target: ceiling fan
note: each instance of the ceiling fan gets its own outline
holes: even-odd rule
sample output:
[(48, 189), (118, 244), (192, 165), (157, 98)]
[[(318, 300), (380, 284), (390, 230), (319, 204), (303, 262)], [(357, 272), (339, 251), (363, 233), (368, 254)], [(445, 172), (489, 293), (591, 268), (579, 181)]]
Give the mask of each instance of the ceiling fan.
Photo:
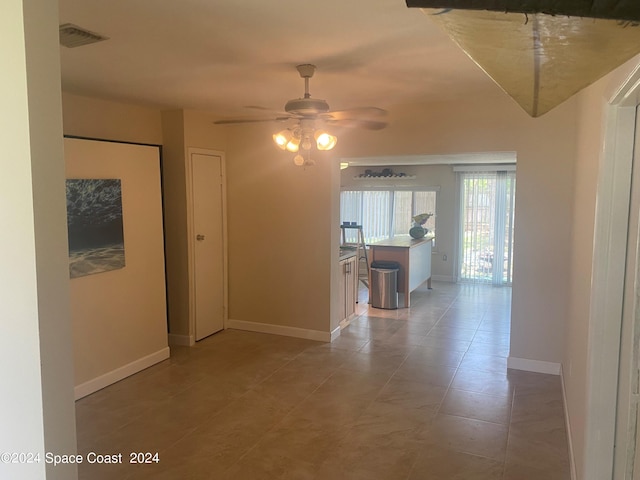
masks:
[[(381, 108), (373, 107), (362, 107), (350, 109), (332, 111), (325, 100), (312, 98), (309, 92), (309, 79), (315, 74), (316, 65), (303, 64), (296, 67), (301, 77), (305, 82), (305, 90), (304, 97), (290, 100), (285, 104), (284, 112), (274, 112), (274, 116), (270, 118), (240, 118), (215, 121), (214, 124), (235, 124), (277, 121), (289, 121), (289, 126), (283, 130), (273, 135), (273, 140), (279, 148), (295, 153), (300, 149), (309, 152), (314, 142), (318, 150), (331, 150), (335, 145), (338, 139), (324, 130), (324, 126), (351, 127), (378, 130), (386, 127), (387, 123), (385, 119), (387, 112)], [(299, 153), (294, 159), (294, 163), (301, 166), (313, 164), (308, 153), (306, 161)]]

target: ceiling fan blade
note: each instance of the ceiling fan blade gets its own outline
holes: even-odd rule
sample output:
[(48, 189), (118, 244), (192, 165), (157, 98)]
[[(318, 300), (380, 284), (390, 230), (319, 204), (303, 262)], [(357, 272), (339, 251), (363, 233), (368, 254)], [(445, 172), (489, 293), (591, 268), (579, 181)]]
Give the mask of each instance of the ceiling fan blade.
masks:
[(359, 118), (344, 118), (340, 119), (328, 119), (327, 124), (341, 127), (354, 128), (359, 128), (371, 130), (379, 130), (384, 128), (389, 124), (385, 121), (379, 120), (374, 120)]
[(254, 109), (266, 111), (272, 111), (272, 109), (270, 108), (257, 105), (246, 105), (242, 108)]
[(274, 115), (285, 116), (283, 115), (288, 115), (288, 113), (284, 111), (280, 110), (276, 110), (271, 108), (261, 106), (253, 105), (246, 105), (248, 106), (244, 106), (244, 108), (258, 110), (266, 112), (269, 112)]
[(345, 119), (379, 119), (384, 117), (388, 114), (386, 110), (376, 107), (359, 107), (355, 108), (328, 112), (326, 115), (328, 119), (340, 120)]
[(285, 121), (290, 119), (292, 117), (286, 116), (288, 117), (263, 118), (245, 118), (227, 119), (217, 120), (212, 123), (219, 125), (240, 124), (254, 123), (275, 122), (280, 122)]

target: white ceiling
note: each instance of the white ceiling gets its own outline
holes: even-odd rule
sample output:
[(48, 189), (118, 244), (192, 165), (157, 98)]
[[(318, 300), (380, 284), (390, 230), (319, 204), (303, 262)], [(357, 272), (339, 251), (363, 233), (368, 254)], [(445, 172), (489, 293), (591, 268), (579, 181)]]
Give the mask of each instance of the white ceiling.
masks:
[(212, 111), (216, 119), (261, 114), (250, 105), (281, 111), (287, 99), (302, 97), (305, 85), (294, 67), (301, 63), (314, 63), (318, 68), (310, 86), (312, 97), (326, 99), (333, 110), (365, 106), (388, 108), (394, 104), (446, 100), (473, 95), (502, 95), (501, 91), (421, 10), (407, 8), (404, 0), (326, 0), (322, 1), (295, 0), (59, 0), (60, 24), (71, 23), (111, 38), (107, 41), (76, 48), (60, 47), (63, 91), (161, 108), (183, 108)]

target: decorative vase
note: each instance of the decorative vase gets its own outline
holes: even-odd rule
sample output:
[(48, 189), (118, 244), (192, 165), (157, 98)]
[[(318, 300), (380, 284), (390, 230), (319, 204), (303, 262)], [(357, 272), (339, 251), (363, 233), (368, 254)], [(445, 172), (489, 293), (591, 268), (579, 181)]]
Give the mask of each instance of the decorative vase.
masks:
[(426, 234), (427, 234), (428, 230), (419, 225), (415, 225), (409, 230), (409, 234), (412, 238), (417, 239), (423, 238)]

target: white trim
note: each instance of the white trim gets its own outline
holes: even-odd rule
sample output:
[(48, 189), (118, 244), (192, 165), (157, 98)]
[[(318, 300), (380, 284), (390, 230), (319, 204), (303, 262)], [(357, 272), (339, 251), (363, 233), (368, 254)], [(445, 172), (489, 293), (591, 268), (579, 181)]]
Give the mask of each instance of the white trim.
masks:
[(577, 480), (577, 476), (575, 463), (575, 459), (573, 447), (570, 419), (568, 412), (568, 408), (566, 390), (563, 369), (561, 365), (560, 372), (560, 376), (563, 400), (563, 407), (565, 418), (565, 423), (567, 434), (568, 449), (570, 468), (570, 472), (571, 480)]
[(441, 188), (439, 185), (426, 186), (422, 185), (414, 185), (404, 186), (395, 184), (391, 179), (389, 183), (380, 185), (382, 179), (376, 179), (366, 178), (362, 180), (371, 180), (378, 183), (377, 185), (358, 185), (360, 186), (349, 185), (341, 186), (339, 191), (386, 191), (393, 192), (397, 191), (426, 192), (440, 192)]
[(167, 359), (170, 358), (170, 350), (168, 346), (158, 351), (134, 361), (100, 376), (79, 385), (75, 386), (74, 390), (75, 400), (82, 398), (119, 381)]
[(454, 172), (486, 172), (509, 171), (516, 171), (516, 165), (508, 164), (500, 165), (495, 164), (491, 165), (454, 165), (452, 168)]
[(585, 432), (582, 470), (584, 474), (584, 480), (597, 480), (611, 478), (614, 466), (614, 451), (619, 367), (620, 339), (628, 226), (628, 212), (630, 201), (630, 183), (633, 158), (633, 138), (635, 127), (635, 108), (638, 102), (632, 90), (637, 89), (640, 72), (637, 67), (612, 98), (606, 110), (604, 145), (598, 177), (592, 264), (587, 354), (586, 405)]
[(341, 330), (342, 330), (340, 326), (337, 326), (330, 334), (330, 342), (332, 342), (338, 338), (341, 334)]
[(465, 164), (491, 164), (516, 163), (516, 152), (512, 151), (505, 152), (484, 152), (453, 154), (433, 155), (408, 155), (365, 157), (344, 157), (340, 158), (340, 162), (347, 163), (351, 166), (401, 165), (442, 165)]
[(514, 357), (509, 356), (507, 360), (507, 368), (526, 371), (547, 374), (560, 375), (561, 367), (559, 363), (536, 360)]
[(195, 335), (187, 335), (169, 334), (168, 337), (169, 345), (178, 346), (191, 346), (195, 345)]
[[(326, 332), (295, 327), (270, 324), (255, 322), (240, 320), (228, 319), (227, 325), (229, 329), (233, 329), (293, 337), (325, 342), (331, 342), (334, 338), (335, 330), (331, 332)], [(338, 332), (335, 338), (339, 335), (339, 330)]]

